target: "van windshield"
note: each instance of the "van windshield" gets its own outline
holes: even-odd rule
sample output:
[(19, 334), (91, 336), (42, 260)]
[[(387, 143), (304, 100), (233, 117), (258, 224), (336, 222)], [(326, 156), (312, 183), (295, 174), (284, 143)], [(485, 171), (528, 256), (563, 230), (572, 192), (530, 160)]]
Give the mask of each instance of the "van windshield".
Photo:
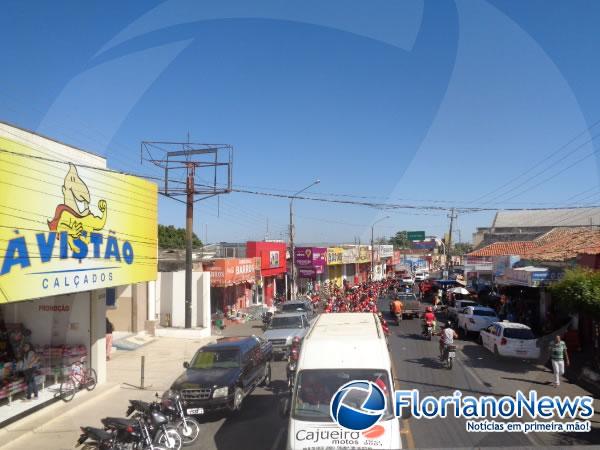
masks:
[[(381, 387), (386, 395), (386, 411), (383, 417), (384, 420), (393, 417), (393, 413), (389, 377), (387, 371), (379, 369), (328, 369), (324, 370), (304, 370), (299, 372), (297, 380), (292, 413), (293, 418), (299, 420), (323, 422), (331, 422), (330, 409), (330, 403), (335, 393), (342, 385), (355, 380), (365, 380), (374, 382)], [(364, 395), (354, 393), (348, 395), (345, 401), (348, 405), (360, 408), (366, 399), (366, 392)]]

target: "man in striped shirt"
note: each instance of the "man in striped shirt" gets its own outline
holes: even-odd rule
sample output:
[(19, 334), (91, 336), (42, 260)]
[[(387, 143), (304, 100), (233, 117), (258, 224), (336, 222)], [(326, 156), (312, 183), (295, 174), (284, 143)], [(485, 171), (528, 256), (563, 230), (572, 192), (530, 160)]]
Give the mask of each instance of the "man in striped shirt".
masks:
[(554, 341), (550, 346), (551, 358), (553, 370), (555, 377), (555, 382), (554, 384), (557, 388), (560, 384), (560, 378), (563, 374), (564, 376), (565, 364), (568, 368), (569, 364), (569, 359), (566, 345), (561, 339), (561, 337), (557, 335)]

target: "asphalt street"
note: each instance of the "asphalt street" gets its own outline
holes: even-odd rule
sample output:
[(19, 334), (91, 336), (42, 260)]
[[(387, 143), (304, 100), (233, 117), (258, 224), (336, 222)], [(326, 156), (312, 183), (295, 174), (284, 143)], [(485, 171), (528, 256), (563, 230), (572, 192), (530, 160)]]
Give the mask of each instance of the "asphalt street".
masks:
[[(536, 389), (541, 394), (575, 395), (583, 392), (577, 386), (565, 384), (563, 392), (557, 390), (550, 385), (552, 374), (547, 368), (523, 361), (496, 357), (472, 340), (459, 340), (457, 358), (453, 370), (448, 370), (439, 362), (437, 338), (429, 342), (420, 336), (420, 320), (404, 320), (399, 327), (391, 323), (390, 349), (395, 366), (397, 389), (419, 389), (422, 395), (450, 395), (457, 389), (471, 395), (514, 396), (517, 388), (526, 393), (531, 389)], [(278, 361), (272, 364), (273, 383), (269, 389), (259, 388), (246, 399), (242, 412), (236, 416), (215, 416), (203, 418), (201, 440), (192, 448), (226, 450), (244, 448), (248, 449), (275, 450), (285, 449), (287, 421), (278, 415), (278, 393), (285, 390), (285, 362)], [(409, 417), (400, 419), (403, 448), (440, 448), (507, 447), (518, 448), (547, 446), (600, 445), (600, 419), (592, 419), (593, 432), (588, 433), (557, 434), (547, 433), (475, 433), (466, 431), (465, 420), (452, 417), (441, 419), (417, 419)], [(232, 327), (229, 334), (248, 334), (248, 324), (238, 327)], [(257, 334), (262, 331), (255, 324), (252, 332)], [(381, 307), (385, 311), (388, 305), (381, 300)], [(596, 403), (596, 413), (600, 409)]]

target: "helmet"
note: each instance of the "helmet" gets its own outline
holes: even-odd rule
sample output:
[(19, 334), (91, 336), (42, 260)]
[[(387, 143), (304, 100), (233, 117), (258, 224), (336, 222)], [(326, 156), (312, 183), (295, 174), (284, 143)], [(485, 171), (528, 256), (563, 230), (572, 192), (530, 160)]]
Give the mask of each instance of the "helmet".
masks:
[(432, 312), (433, 310), (431, 306), (429, 306), (426, 308), (426, 312)]

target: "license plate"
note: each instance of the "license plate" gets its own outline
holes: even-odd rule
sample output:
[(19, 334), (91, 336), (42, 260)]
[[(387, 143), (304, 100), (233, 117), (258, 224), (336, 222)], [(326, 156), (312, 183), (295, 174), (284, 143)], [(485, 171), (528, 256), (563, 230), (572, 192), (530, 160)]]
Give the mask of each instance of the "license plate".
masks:
[(204, 409), (202, 408), (191, 408), (187, 409), (187, 414), (190, 415), (200, 415), (204, 414)]
[(454, 358), (455, 356), (455, 352), (449, 352), (449, 357)]
[(528, 352), (524, 351), (518, 350), (515, 352), (518, 354), (525, 354)]

